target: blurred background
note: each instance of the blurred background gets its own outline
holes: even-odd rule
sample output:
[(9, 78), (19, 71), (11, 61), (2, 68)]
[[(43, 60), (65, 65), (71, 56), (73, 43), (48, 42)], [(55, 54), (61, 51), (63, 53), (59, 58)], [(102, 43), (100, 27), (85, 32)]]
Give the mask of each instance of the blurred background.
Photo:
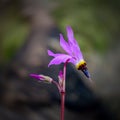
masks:
[(75, 36), (81, 48), (92, 78), (95, 85), (93, 87), (91, 84), (83, 75), (80, 71), (76, 71), (74, 67), (70, 63), (67, 67), (66, 102), (65, 119), (74, 120), (72, 119), (81, 120), (108, 120), (120, 120), (120, 81), (119, 77), (120, 71), (120, 17), (120, 0), (62, 0), (13, 0), (0, 0), (0, 120), (59, 120), (60, 102), (60, 97), (56, 87), (53, 85), (43, 84), (29, 77), (29, 73), (35, 73), (48, 75), (57, 80), (57, 75), (62, 66), (53, 66), (49, 68), (47, 66), (51, 58), (47, 54), (47, 49), (50, 49), (56, 52), (64, 52), (59, 45), (59, 33), (63, 33), (66, 39), (66, 26), (69, 25), (73, 28)]

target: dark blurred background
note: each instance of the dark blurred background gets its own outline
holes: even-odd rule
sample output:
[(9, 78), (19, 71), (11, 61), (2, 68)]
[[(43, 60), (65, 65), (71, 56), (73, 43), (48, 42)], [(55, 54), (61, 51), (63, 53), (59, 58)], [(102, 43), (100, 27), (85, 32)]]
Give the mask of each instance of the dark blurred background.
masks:
[(119, 48), (120, 40), (120, 0), (62, 0), (0, 0), (0, 120), (59, 120), (60, 104), (60, 97), (57, 88), (53, 85), (43, 84), (29, 77), (29, 73), (43, 74), (51, 76), (56, 80), (58, 80), (57, 76), (60, 69), (62, 69), (62, 65), (47, 67), (48, 64), (51, 59), (47, 54), (47, 49), (50, 49), (56, 52), (63, 52), (59, 45), (59, 33), (66, 35), (66, 26), (69, 25), (73, 28), (75, 35), (83, 53), (93, 80), (94, 86), (85, 78), (81, 72), (76, 70), (70, 63), (67, 67), (67, 75), (65, 113), (65, 120), (74, 120), (72, 119), (81, 120), (120, 120), (120, 81), (119, 77), (120, 71), (120, 46)]

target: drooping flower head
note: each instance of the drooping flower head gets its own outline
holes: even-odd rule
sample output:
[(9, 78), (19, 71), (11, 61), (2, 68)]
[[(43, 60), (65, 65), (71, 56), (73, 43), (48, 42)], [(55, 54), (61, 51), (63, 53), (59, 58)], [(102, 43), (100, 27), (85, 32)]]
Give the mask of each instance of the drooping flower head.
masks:
[(63, 63), (65, 63), (69, 58), (69, 62), (73, 63), (76, 67), (77, 69), (82, 71), (89, 79), (90, 75), (88, 71), (86, 66), (86, 62), (84, 60), (82, 53), (78, 44), (75, 38), (74, 39), (74, 34), (72, 28), (69, 26), (66, 27), (68, 41), (65, 40), (62, 34), (60, 34), (60, 45), (64, 50), (66, 53), (67, 54), (57, 53), (56, 54), (49, 50), (48, 49), (48, 54), (49, 56), (53, 56), (54, 57), (50, 62), (48, 66), (53, 65), (53, 64), (56, 65)]

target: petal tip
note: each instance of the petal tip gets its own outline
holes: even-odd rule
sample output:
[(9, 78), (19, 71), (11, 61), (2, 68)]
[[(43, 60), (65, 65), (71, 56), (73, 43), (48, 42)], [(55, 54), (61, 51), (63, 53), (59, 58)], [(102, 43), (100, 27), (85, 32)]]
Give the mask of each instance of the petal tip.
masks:
[(48, 64), (48, 67), (50, 67), (50, 64)]
[(54, 56), (55, 55), (51, 50), (47, 50), (48, 55), (50, 56)]
[(47, 50), (48, 55), (49, 55), (51, 51), (49, 50)]
[(69, 30), (72, 31), (72, 28), (69, 24), (66, 28), (68, 32)]

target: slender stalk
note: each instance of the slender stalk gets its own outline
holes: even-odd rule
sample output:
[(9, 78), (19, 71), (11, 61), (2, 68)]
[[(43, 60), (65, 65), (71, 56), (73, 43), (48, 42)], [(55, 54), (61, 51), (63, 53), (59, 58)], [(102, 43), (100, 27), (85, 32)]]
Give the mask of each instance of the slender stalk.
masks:
[(66, 76), (66, 66), (68, 62), (67, 60), (64, 65), (63, 72), (63, 92), (65, 92), (65, 88)]
[(64, 106), (65, 100), (65, 92), (61, 92), (61, 120), (64, 120), (64, 108), (65, 104)]
[(61, 120), (64, 120), (64, 116), (65, 102), (65, 90), (66, 92), (65, 88), (66, 76), (66, 66), (69, 60), (67, 60), (64, 65), (63, 72), (63, 80), (62, 89), (60, 93), (61, 95)]

